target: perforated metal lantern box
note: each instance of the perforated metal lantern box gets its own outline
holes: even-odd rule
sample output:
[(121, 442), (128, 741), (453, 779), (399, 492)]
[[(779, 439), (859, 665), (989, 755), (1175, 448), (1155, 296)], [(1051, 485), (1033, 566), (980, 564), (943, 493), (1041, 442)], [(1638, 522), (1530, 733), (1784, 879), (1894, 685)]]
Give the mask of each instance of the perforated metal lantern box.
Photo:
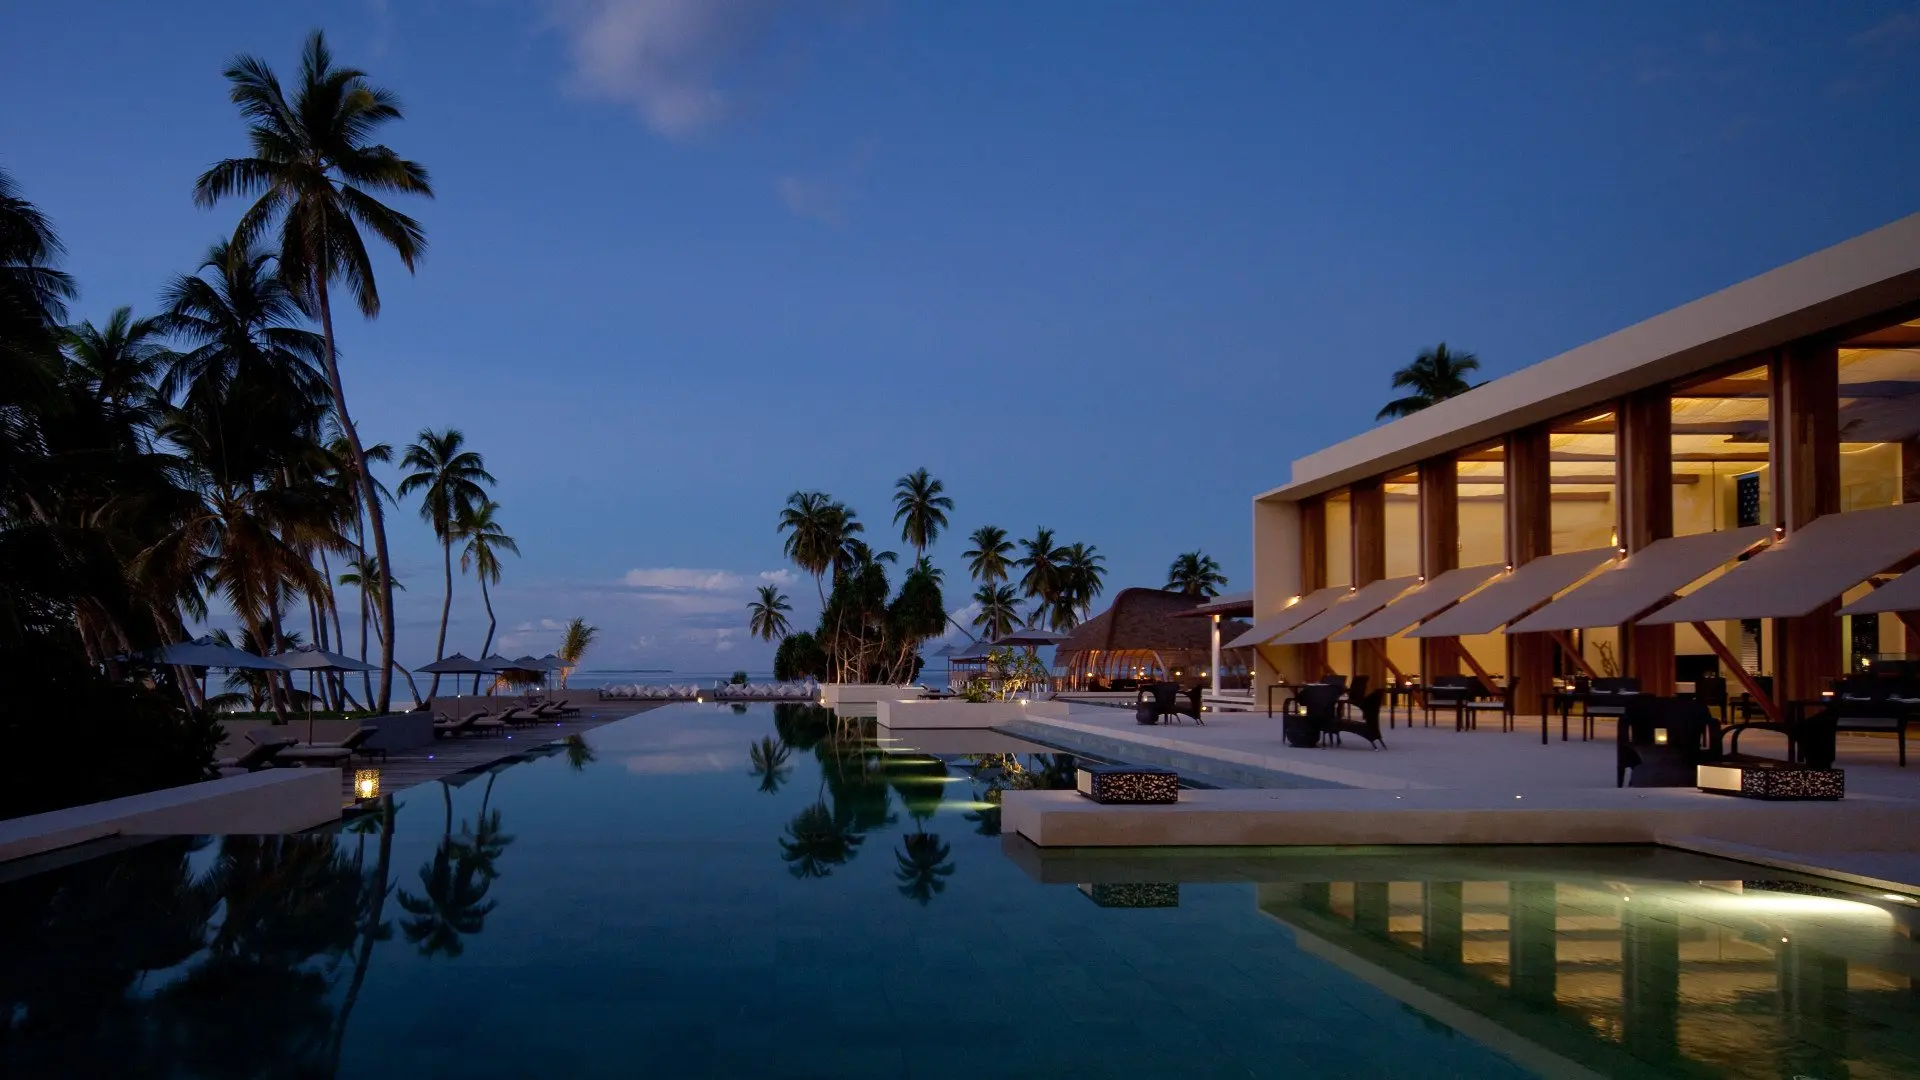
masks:
[(1178, 802), (1179, 776), (1172, 770), (1147, 766), (1086, 764), (1078, 767), (1076, 788), (1081, 794), (1101, 804), (1161, 804)]
[(1120, 883), (1090, 884), (1082, 883), (1078, 888), (1098, 906), (1109, 908), (1159, 908), (1179, 906), (1179, 883)]
[(1767, 800), (1839, 800), (1844, 798), (1844, 771), (1837, 769), (1817, 769), (1782, 761), (1757, 759), (1744, 761), (1736, 760), (1697, 766), (1697, 785), (1700, 791)]

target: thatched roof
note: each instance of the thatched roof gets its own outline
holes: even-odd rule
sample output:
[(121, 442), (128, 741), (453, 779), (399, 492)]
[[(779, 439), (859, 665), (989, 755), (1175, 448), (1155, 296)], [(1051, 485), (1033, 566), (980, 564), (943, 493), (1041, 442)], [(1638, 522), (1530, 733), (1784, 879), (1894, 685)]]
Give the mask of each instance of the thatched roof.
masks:
[[(1211, 647), (1211, 622), (1207, 619), (1179, 617), (1206, 599), (1150, 588), (1138, 587), (1120, 590), (1109, 609), (1081, 624), (1058, 647), (1058, 654), (1136, 650), (1208, 652)], [(1248, 628), (1244, 623), (1222, 620), (1223, 640), (1230, 640)]]

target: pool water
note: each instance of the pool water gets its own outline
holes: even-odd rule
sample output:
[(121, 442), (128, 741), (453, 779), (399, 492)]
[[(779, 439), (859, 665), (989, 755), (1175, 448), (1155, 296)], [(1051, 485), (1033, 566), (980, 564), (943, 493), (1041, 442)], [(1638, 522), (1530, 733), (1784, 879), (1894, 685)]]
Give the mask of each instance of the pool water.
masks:
[(79, 859), (74, 853), (0, 874), (0, 1076), (679, 1077), (1401, 1077), (1646, 1076), (1891, 1077), (1920, 1075), (1919, 913), (1902, 899), (1660, 849), (1405, 849), (1044, 851), (998, 833), (1001, 789), (1071, 785), (1072, 760), (996, 735), (934, 732), (883, 740), (808, 706), (675, 706), (640, 714), (510, 764), (409, 790), (339, 831), (295, 837), (160, 840)]

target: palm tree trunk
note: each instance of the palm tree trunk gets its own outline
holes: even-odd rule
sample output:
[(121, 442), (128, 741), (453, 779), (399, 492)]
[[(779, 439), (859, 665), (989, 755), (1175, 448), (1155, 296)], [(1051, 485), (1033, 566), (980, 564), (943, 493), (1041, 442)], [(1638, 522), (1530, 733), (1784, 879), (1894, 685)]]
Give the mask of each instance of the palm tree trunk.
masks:
[(363, 887), (371, 890), (371, 899), (363, 922), (359, 928), (360, 942), (354, 964), (354, 971), (335, 1026), (330, 1048), (333, 1068), (329, 1075), (337, 1075), (339, 1060), (349, 1019), (370, 962), (374, 944), (381, 936), (384, 901), (389, 889), (388, 878), (395, 814), (392, 794), (381, 798), (382, 826), (375, 871), (375, 883)]
[[(390, 707), (394, 645), (394, 625), (388, 542), (384, 527), (384, 515), (358, 432), (350, 417), (337, 363), (327, 278), (323, 270), (314, 284), (322, 325), (325, 367), (338, 421), (347, 438), (374, 537), (378, 570), (377, 592), (381, 619), (381, 647), (379, 691), (374, 703), (376, 713), (386, 713)], [(323, 231), (320, 250), (326, 250), (326, 238)]]
[[(444, 646), (447, 626), (449, 620), (452, 584), (451, 567), (451, 540), (443, 538), (443, 546), (445, 585), (442, 614), (436, 646), (436, 661), (444, 657)], [(436, 672), (433, 677), (429, 691), (430, 698), (437, 694), (440, 675)]]
[[(496, 619), (491, 605), (486, 576), (483, 572), (480, 577), (483, 600), (489, 621), (487, 635), (481, 651), (483, 657), (488, 654), (496, 628)], [(476, 672), (474, 676), (474, 694), (479, 694), (480, 674)]]

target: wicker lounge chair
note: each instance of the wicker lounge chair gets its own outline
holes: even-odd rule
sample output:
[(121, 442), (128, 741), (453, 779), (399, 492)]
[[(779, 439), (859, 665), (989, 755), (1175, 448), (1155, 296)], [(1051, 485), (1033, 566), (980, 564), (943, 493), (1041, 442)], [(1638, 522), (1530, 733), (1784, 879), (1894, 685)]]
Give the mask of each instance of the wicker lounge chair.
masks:
[(358, 754), (370, 756), (377, 754), (384, 760), (386, 753), (385, 749), (365, 747), (365, 743), (380, 731), (377, 727), (364, 724), (339, 743), (294, 746), (283, 751), (275, 763), (343, 762)]

